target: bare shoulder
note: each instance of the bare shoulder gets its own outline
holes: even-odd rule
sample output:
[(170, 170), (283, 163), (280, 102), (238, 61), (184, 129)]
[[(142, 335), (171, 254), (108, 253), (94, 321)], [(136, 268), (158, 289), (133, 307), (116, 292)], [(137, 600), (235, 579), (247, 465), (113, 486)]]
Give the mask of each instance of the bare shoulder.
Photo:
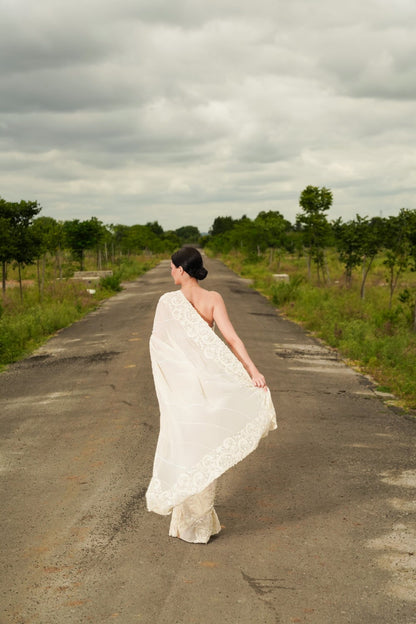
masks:
[(210, 291), (210, 305), (213, 311), (214, 317), (217, 323), (220, 323), (222, 319), (222, 321), (228, 320), (228, 312), (224, 300), (222, 296), (219, 292), (215, 291)]
[(208, 291), (207, 291), (210, 296), (214, 299), (222, 299), (222, 297), (220, 293), (216, 291), (212, 290)]
[(224, 302), (223, 298), (219, 292), (215, 291), (207, 291), (210, 301), (211, 302), (213, 306), (215, 306), (219, 304), (224, 304)]

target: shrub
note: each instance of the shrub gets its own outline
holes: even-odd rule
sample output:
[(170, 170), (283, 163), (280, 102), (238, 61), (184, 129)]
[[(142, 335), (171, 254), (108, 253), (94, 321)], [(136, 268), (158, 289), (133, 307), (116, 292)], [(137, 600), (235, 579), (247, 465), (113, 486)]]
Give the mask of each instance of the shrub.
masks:
[(290, 302), (297, 298), (299, 288), (304, 281), (304, 278), (300, 275), (296, 275), (291, 278), (289, 282), (285, 282), (275, 283), (270, 286), (270, 297), (272, 301), (275, 305), (281, 305), (285, 303)]
[(99, 284), (100, 288), (112, 292), (120, 292), (122, 289), (120, 275), (118, 274), (114, 274), (112, 275), (106, 276), (100, 279)]

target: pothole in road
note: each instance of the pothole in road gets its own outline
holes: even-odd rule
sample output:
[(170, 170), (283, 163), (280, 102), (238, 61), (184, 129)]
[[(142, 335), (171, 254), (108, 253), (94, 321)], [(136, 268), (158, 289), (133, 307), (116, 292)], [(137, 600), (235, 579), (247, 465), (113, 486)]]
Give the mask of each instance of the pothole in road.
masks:
[(117, 351), (106, 351), (104, 352), (99, 352), (86, 355), (65, 357), (58, 357), (54, 354), (46, 354), (33, 356), (27, 359), (22, 361), (16, 365), (21, 369), (25, 369), (32, 368), (36, 366), (55, 366), (64, 364), (66, 365), (78, 362), (84, 362), (88, 364), (101, 362), (110, 360), (121, 353)]
[(42, 355), (35, 355), (27, 359), (33, 364), (34, 363), (39, 363), (44, 361), (48, 359), (50, 356), (49, 354), (46, 354)]
[(286, 359), (302, 359), (313, 360), (336, 361), (340, 361), (338, 354), (330, 351), (326, 348), (319, 345), (307, 344), (298, 344), (290, 343), (288, 344), (274, 344), (275, 354), (279, 357)]

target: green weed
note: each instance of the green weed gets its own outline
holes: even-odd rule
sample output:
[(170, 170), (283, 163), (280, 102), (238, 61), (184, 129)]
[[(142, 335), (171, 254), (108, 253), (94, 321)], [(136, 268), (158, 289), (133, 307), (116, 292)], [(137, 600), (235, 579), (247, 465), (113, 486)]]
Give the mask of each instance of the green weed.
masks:
[[(47, 267), (45, 285), (41, 292), (36, 281), (36, 267), (25, 267), (23, 274), (24, 284), (22, 300), (18, 286), (8, 288), (2, 298), (0, 305), (0, 367), (7, 365), (27, 355), (57, 331), (80, 319), (87, 313), (98, 306), (99, 302), (122, 289), (121, 282), (134, 279), (160, 262), (160, 256), (143, 257), (121, 258), (114, 268), (114, 274), (101, 280), (93, 289), (96, 293), (89, 293), (84, 283), (66, 279), (52, 279), (55, 273), (50, 263)], [(11, 267), (8, 278), (14, 284), (15, 275), (13, 267)]]
[(228, 256), (222, 256), (222, 260), (238, 273), (253, 280), (253, 286), (271, 300), (281, 313), (297, 322), (333, 347), (337, 348), (341, 355), (357, 366), (362, 371), (369, 374), (381, 385), (387, 388), (409, 408), (416, 409), (416, 334), (411, 328), (412, 310), (408, 303), (409, 296), (403, 296), (401, 288), (405, 287), (414, 294), (416, 286), (415, 274), (406, 273), (390, 310), (388, 302), (389, 295), (381, 258), (377, 261), (367, 285), (365, 299), (360, 299), (360, 274), (356, 274), (351, 288), (346, 288), (341, 265), (335, 256), (328, 256), (328, 271), (331, 281), (326, 285), (308, 282), (306, 264), (302, 258), (288, 255), (280, 260), (279, 272), (290, 274), (290, 282), (275, 283), (272, 273), (277, 271), (275, 266), (270, 267), (265, 256), (262, 263), (256, 260), (255, 264), (245, 263), (238, 253), (234, 252)]
[(99, 282), (99, 288), (112, 292), (120, 292), (122, 289), (121, 283), (120, 274), (114, 274), (101, 278)]

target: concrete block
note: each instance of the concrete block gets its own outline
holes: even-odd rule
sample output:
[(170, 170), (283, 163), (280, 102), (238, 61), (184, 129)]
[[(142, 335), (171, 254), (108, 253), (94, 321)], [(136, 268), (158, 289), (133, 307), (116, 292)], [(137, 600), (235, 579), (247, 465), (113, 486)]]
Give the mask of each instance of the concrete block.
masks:
[(275, 281), (280, 281), (289, 283), (290, 279), (288, 274), (283, 274), (283, 273), (281, 274), (273, 274), (273, 277)]
[(97, 281), (104, 277), (110, 276), (114, 275), (112, 270), (99, 270), (95, 271), (76, 271), (71, 279), (78, 280), (84, 280), (89, 282), (93, 281)]

